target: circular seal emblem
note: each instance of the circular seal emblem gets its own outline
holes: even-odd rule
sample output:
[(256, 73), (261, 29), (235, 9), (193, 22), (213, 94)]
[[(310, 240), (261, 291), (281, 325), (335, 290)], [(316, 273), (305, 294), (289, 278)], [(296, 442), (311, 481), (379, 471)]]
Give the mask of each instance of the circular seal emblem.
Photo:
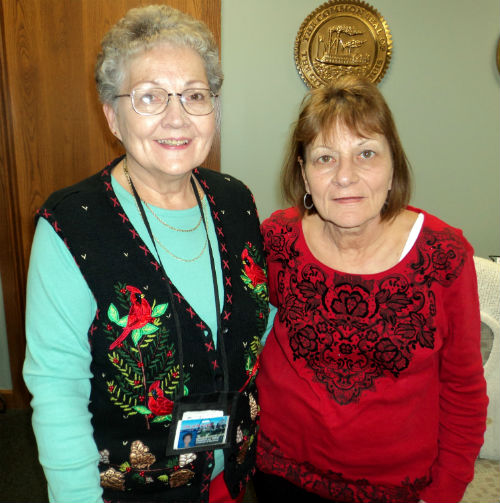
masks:
[(307, 86), (315, 88), (323, 86), (347, 74), (362, 76), (377, 84), (383, 77), (390, 62), (392, 43), (390, 32), (386, 21), (373, 7), (360, 0), (332, 0), (315, 9), (303, 22), (296, 36), (294, 53), (297, 69)]

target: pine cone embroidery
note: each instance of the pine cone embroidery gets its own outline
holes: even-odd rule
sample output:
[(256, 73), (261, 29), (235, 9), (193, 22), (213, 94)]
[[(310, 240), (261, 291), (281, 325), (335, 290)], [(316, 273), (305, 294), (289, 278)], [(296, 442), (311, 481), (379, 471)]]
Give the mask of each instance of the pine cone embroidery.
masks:
[(236, 435), (236, 441), (238, 444), (242, 442), (244, 438), (243, 435), (240, 424), (239, 426), (238, 424)]
[(243, 464), (244, 461), (249, 448), (250, 444), (249, 440), (246, 440), (241, 447), (236, 459), (238, 464)]
[(249, 392), (250, 415), (253, 422), (254, 421), (259, 411), (259, 406), (258, 406), (256, 401), (251, 392), (250, 394)]
[(138, 469), (148, 469), (156, 460), (155, 455), (151, 454), (148, 447), (144, 445), (141, 441), (137, 440), (131, 444), (130, 460), (131, 466)]
[(179, 457), (179, 467), (183, 467), (195, 461), (197, 457), (197, 455), (193, 453), (184, 453), (186, 454), (181, 454)]
[(109, 454), (110, 454), (108, 449), (103, 449), (105, 450), (99, 451), (100, 457), (100, 463), (105, 464), (109, 464)]
[(120, 472), (113, 468), (110, 468), (104, 472), (100, 473), (100, 479), (102, 487), (106, 487), (117, 490), (125, 491), (125, 478), (124, 474)]
[(179, 487), (188, 483), (195, 475), (193, 471), (186, 469), (180, 469), (171, 475), (169, 481), (171, 488)]

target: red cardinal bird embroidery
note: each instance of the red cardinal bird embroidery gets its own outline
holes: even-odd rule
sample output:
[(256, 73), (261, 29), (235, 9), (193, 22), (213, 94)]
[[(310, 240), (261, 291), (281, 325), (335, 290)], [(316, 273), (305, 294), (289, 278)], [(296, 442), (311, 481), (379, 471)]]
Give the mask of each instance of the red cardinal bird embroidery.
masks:
[(258, 265), (250, 255), (247, 248), (245, 248), (242, 253), (243, 272), (250, 281), (253, 288), (257, 287), (260, 284), (266, 283), (267, 278), (265, 273), (263, 269)]
[(173, 410), (174, 402), (166, 398), (163, 391), (160, 386), (160, 381), (156, 379), (151, 385), (149, 389), (148, 396), (148, 407), (152, 413), (158, 416), (162, 416), (170, 414)]
[(112, 350), (127, 338), (130, 332), (143, 327), (153, 320), (152, 315), (151, 317), (152, 310), (150, 305), (140, 290), (130, 285), (125, 288), (130, 292), (130, 300), (131, 304), (126, 325), (120, 336), (110, 345), (109, 349)]

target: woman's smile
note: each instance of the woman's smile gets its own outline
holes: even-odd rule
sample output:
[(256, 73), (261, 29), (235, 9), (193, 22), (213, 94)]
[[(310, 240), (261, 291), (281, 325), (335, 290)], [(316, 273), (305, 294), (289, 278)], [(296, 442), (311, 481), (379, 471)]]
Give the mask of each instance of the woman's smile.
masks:
[(169, 138), (167, 139), (162, 139), (156, 140), (157, 142), (158, 143), (166, 148), (183, 148), (187, 147), (190, 143), (190, 139), (183, 139)]

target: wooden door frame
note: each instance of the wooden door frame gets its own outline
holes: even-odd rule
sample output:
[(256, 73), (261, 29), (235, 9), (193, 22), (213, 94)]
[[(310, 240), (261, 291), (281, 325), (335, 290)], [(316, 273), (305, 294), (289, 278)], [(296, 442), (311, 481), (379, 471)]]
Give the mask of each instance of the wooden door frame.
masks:
[(21, 233), (15, 230), (21, 228), (21, 221), (19, 213), (16, 209), (19, 205), (16, 195), (17, 175), (13, 158), (14, 145), (10, 110), (7, 89), (7, 70), (5, 48), (4, 19), (3, 4), (0, 4), (0, 163), (0, 213), (2, 217), (0, 223), (0, 274), (3, 293), (12, 386), (12, 390), (0, 390), (3, 397), (8, 407), (19, 408), (28, 406), (29, 395), (22, 378), (22, 367), (26, 345), (24, 326), (26, 273), (27, 267), (24, 263)]

